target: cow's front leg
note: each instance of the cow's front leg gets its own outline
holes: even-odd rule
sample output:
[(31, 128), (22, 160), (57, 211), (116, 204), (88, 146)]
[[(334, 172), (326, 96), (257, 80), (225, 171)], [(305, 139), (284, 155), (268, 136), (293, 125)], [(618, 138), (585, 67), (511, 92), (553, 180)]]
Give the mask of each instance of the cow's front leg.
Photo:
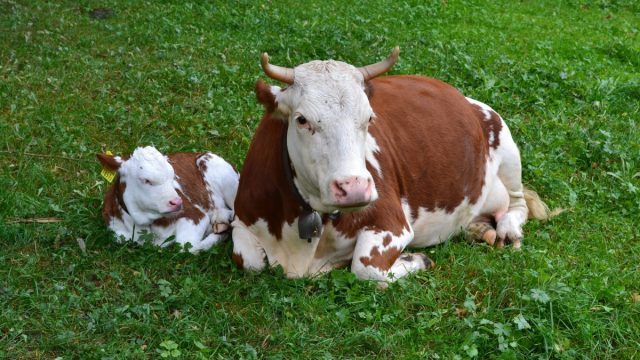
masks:
[(414, 272), (432, 267), (434, 263), (425, 255), (420, 253), (410, 254), (401, 254), (405, 247), (410, 243), (413, 238), (413, 231), (409, 228), (405, 228), (400, 234), (396, 235), (387, 231), (381, 231), (363, 230), (359, 233), (354, 251), (351, 269), (359, 278), (384, 282), (389, 282), (394, 281), (406, 275)]
[(232, 223), (233, 229), (232, 233), (233, 245), (233, 250), (232, 259), (239, 268), (256, 271), (262, 271), (266, 266), (266, 255), (263, 249), (254, 233), (247, 229), (243, 222), (236, 218), (236, 220)]

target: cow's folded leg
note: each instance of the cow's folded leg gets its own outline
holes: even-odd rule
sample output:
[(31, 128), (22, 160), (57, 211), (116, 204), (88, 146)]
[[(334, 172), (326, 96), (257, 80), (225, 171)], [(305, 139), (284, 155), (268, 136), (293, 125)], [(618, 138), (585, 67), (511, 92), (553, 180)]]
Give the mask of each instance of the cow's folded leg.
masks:
[(503, 216), (496, 216), (496, 222), (497, 238), (496, 247), (504, 246), (505, 242), (513, 244), (513, 248), (520, 248), (523, 235), (522, 227), (526, 222), (528, 214), (528, 210), (524, 194), (524, 189), (521, 179), (521, 162), (518, 149), (512, 138), (505, 132), (505, 136), (501, 136), (501, 146), (499, 150), (503, 159), (498, 170), (498, 175), (507, 190), (509, 199), (508, 210)]
[(256, 271), (262, 271), (266, 266), (266, 255), (256, 236), (252, 232), (247, 229), (241, 221), (237, 220), (232, 224), (233, 228), (232, 234), (233, 244), (233, 250), (232, 259), (239, 268)]
[(391, 282), (416, 271), (426, 269), (433, 266), (433, 262), (423, 254), (418, 253), (414, 254), (402, 254), (402, 250), (409, 244), (413, 237), (412, 230), (405, 228), (400, 234), (396, 235), (386, 231), (381, 231), (363, 230), (358, 236), (357, 243), (354, 252), (351, 269), (359, 278), (384, 282)]
[(196, 254), (202, 251), (206, 251), (215, 245), (225, 240), (228, 236), (228, 234), (210, 234), (196, 244), (192, 244), (192, 246), (189, 250), (192, 254)]

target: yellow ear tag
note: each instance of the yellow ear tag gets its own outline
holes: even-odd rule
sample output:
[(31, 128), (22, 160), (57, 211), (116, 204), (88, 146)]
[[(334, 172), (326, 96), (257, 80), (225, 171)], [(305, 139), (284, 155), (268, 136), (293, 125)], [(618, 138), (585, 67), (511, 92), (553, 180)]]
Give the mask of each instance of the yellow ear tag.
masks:
[[(112, 183), (117, 173), (115, 171), (108, 169), (107, 168), (103, 166), (100, 175), (110, 183)], [(113, 155), (111, 151), (106, 151), (105, 154), (108, 155)]]

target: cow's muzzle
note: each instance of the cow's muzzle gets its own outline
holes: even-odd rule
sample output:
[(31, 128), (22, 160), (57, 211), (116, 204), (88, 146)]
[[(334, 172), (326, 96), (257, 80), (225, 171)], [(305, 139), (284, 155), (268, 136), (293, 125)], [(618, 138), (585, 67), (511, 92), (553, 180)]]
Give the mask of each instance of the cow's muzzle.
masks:
[(356, 208), (368, 205), (372, 200), (373, 181), (371, 177), (364, 177), (352, 176), (332, 181), (330, 187), (332, 197), (334, 201), (334, 205), (340, 208)]

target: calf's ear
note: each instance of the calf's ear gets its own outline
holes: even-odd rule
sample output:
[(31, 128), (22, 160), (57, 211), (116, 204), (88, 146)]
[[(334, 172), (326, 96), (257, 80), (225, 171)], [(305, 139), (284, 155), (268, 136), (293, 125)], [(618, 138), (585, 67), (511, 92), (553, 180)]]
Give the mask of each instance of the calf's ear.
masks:
[(106, 168), (113, 171), (117, 171), (120, 167), (123, 162), (123, 161), (119, 156), (115, 156), (102, 153), (96, 154), (96, 155), (100, 163)]

